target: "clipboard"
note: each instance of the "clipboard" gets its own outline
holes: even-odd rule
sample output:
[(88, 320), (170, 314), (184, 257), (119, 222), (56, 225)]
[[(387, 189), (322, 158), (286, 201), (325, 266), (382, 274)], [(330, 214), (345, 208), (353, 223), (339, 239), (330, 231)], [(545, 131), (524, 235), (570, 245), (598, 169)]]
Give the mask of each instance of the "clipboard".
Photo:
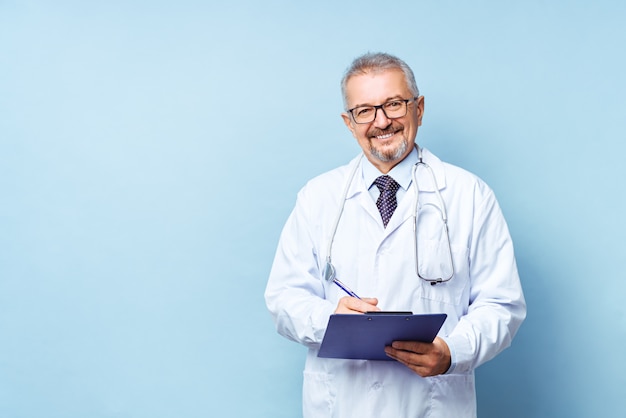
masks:
[(447, 317), (446, 313), (432, 314), (419, 314), (391, 312), (374, 312), (362, 314), (334, 314), (330, 316), (328, 325), (317, 357), (330, 358), (379, 360), (393, 361), (385, 353), (384, 348), (394, 341), (411, 341), (432, 342), (436, 336)]

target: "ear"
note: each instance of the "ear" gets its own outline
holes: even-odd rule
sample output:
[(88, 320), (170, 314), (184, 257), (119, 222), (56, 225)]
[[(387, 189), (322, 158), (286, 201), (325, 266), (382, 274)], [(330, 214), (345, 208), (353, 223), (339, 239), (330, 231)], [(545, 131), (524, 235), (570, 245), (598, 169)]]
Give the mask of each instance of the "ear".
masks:
[(352, 120), (349, 114), (347, 113), (342, 113), (341, 116), (345, 124), (351, 132), (354, 137), (356, 138), (356, 135), (354, 127), (352, 123)]
[(417, 100), (417, 106), (418, 116), (418, 126), (421, 126), (422, 124), (422, 119), (424, 112), (424, 96), (420, 96)]

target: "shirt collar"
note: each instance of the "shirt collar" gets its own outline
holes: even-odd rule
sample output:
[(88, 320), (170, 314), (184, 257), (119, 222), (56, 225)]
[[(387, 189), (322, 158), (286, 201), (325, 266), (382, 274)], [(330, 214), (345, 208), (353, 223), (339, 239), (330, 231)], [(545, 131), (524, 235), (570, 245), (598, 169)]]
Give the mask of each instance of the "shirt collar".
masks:
[[(362, 166), (356, 168), (355, 177), (352, 181), (346, 194), (346, 198), (350, 198), (372, 187), (374, 180), (381, 175), (380, 171), (368, 161), (363, 152), (353, 159), (350, 165), (354, 164)], [(418, 162), (417, 148), (417, 144), (410, 154), (389, 172), (406, 192), (411, 185), (412, 179), (412, 172), (413, 166)], [(445, 167), (444, 163), (426, 149), (422, 148), (424, 162), (428, 164), (432, 169), (436, 179), (436, 185), (439, 190), (445, 189), (446, 185)], [(435, 192), (435, 187), (432, 178), (426, 170), (419, 170), (417, 175), (420, 191)]]
[[(416, 147), (410, 153), (387, 174), (387, 175), (391, 176), (405, 191), (408, 190), (412, 180), (412, 170), (418, 159)], [(362, 164), (362, 172), (364, 183), (369, 190), (373, 186), (373, 183), (379, 176), (384, 175), (365, 157)]]

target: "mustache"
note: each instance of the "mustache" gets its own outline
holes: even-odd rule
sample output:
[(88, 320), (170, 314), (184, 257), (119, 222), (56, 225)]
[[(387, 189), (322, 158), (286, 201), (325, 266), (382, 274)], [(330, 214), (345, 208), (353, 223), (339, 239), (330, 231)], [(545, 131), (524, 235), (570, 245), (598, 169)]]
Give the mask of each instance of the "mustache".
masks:
[(404, 126), (398, 123), (391, 122), (387, 128), (381, 129), (374, 127), (373, 127), (367, 132), (368, 136), (379, 136), (397, 132), (401, 130), (403, 130)]

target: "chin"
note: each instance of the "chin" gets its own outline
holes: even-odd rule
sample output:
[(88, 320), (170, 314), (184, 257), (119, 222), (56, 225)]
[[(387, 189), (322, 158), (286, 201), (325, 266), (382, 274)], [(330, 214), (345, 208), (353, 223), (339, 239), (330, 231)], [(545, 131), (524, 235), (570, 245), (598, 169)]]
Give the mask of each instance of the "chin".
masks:
[(402, 139), (402, 142), (391, 149), (387, 149), (389, 148), (384, 146), (382, 150), (372, 145), (370, 148), (370, 153), (377, 159), (382, 162), (391, 162), (398, 161), (404, 158), (409, 148), (408, 141)]

